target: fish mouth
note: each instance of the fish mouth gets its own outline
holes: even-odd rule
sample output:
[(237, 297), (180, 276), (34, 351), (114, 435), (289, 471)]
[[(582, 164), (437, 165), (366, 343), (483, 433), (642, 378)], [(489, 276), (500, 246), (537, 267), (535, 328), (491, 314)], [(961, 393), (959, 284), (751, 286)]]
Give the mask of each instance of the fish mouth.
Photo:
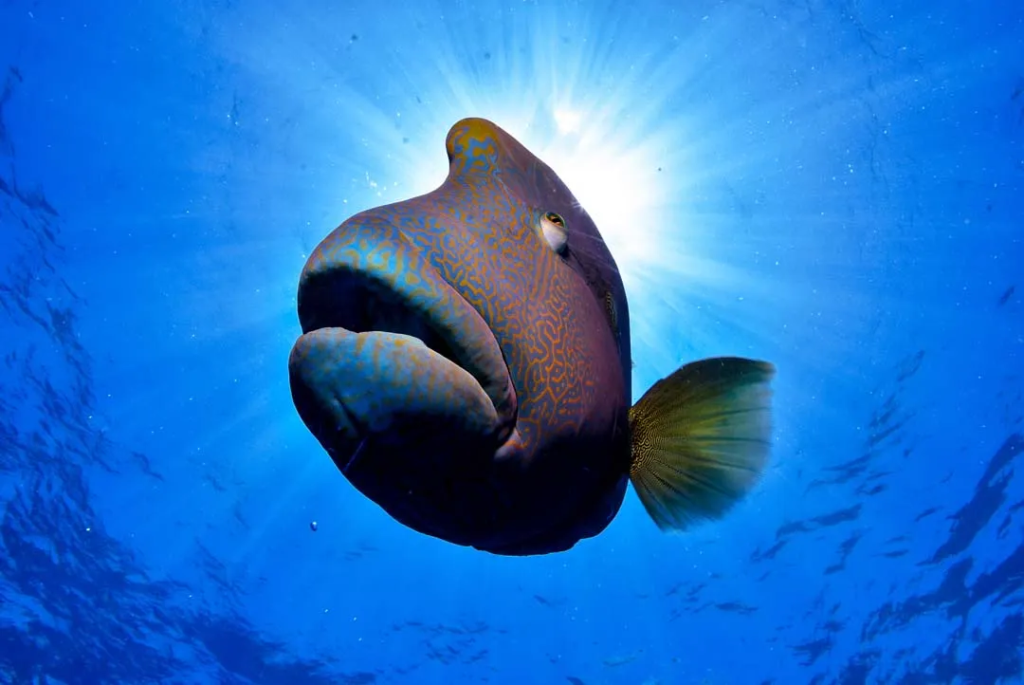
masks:
[(479, 312), (447, 282), (422, 253), (396, 226), (371, 211), (348, 219), (319, 245), (303, 269), (298, 292), (298, 312), (303, 335), (295, 342), (289, 362), (292, 395), (300, 416), (347, 477), (369, 440), (394, 442), (446, 431), (453, 436), (452, 445), (488, 445), (491, 455), (513, 436), (518, 406), (512, 379), (498, 342)]

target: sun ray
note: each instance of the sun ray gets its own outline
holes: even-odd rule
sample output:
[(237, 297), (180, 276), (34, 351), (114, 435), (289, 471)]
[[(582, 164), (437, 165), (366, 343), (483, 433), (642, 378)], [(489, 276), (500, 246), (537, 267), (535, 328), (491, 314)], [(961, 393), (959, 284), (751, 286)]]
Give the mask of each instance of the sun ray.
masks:
[[(833, 368), (837, 358), (859, 352), (848, 342), (873, 322), (856, 280), (872, 273), (891, 236), (864, 243), (865, 227), (884, 212), (851, 220), (844, 206), (867, 208), (874, 170), (857, 167), (840, 141), (851, 128), (884, 127), (885, 112), (866, 101), (862, 69), (856, 64), (796, 70), (790, 62), (761, 66), (757, 55), (776, 54), (785, 32), (756, 32), (737, 41), (751, 9), (727, 5), (704, 17), (701, 7), (677, 8), (658, 19), (611, 2), (518, 6), (486, 1), (471, 4), (421, 2), (380, 22), (357, 2), (351, 9), (356, 32), (320, 20), (322, 9), (312, 3), (296, 2), (283, 23), (273, 8), (247, 13), (248, 22), (216, 21), (215, 46), (235, 70), (239, 89), (262, 93), (226, 113), (239, 134), (205, 150), (192, 163), (212, 177), (221, 175), (254, 191), (214, 203), (198, 202), (174, 220), (184, 228), (216, 220), (232, 226), (206, 242), (198, 270), (207, 276), (178, 305), (189, 318), (216, 322), (204, 330), (204, 343), (217, 350), (239, 339), (287, 338), (296, 334), (294, 282), (308, 251), (342, 220), (361, 210), (426, 192), (440, 185), (447, 171), (443, 142), (450, 125), (466, 116), (490, 117), (555, 169), (594, 220), (618, 263), (629, 298), (634, 355), (634, 396), (685, 361), (722, 353), (779, 359), (816, 329), (827, 342), (801, 357), (802, 371)], [(287, 392), (265, 349), (236, 354), (232, 374), (259, 368), (259, 377)], [(916, 86), (906, 70), (890, 79), (878, 75), (870, 87), (890, 97)], [(260, 406), (254, 398), (235, 422), (213, 433), (249, 431), (249, 415)], [(252, 464), (248, 475), (257, 481), (273, 471), (263, 462)], [(300, 497), (294, 482), (282, 489), (285, 498)], [(261, 440), (288, 440), (268, 428)], [(308, 479), (308, 469), (297, 468), (288, 478)]]

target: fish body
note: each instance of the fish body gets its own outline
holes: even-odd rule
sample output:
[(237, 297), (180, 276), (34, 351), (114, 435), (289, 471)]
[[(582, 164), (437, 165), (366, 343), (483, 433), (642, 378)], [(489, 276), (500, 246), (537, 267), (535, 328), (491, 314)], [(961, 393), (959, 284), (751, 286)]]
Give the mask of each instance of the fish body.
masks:
[(632, 407), (628, 305), (619, 272), (593, 221), (553, 170), (497, 125), (482, 119), (464, 119), (453, 126), (445, 140), (450, 172), (440, 188), (421, 196), (362, 212), (345, 221), (315, 248), (299, 277), (298, 310), (302, 332), (288, 360), (292, 393), (299, 415), (352, 484), (400, 522), (423, 533), (497, 554), (522, 555), (562, 551), (604, 530), (619, 510), (630, 479), (655, 522), (664, 529), (683, 528), (693, 519), (717, 517), (753, 485), (767, 455), (769, 364), (732, 357), (689, 364), (656, 385)]

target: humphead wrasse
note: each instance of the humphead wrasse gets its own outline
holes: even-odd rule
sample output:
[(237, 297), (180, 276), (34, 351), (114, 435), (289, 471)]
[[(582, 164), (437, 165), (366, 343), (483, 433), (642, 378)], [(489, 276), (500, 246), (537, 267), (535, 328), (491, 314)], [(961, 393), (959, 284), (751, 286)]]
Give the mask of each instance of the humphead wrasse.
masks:
[(593, 222), (554, 171), (498, 126), (480, 118), (456, 123), (445, 140), (450, 167), (445, 183), (429, 194), (356, 214), (327, 236), (309, 257), (299, 280), (298, 311), (302, 332), (288, 359), (292, 394), (300, 417), (351, 483), (398, 521), (424, 534), (498, 554), (527, 555), (562, 551), (604, 530), (619, 510), (629, 480), (652, 519), (662, 530), (682, 529), (696, 520), (719, 518), (754, 486), (769, 454), (771, 364), (729, 356), (689, 363), (655, 384), (632, 407), (629, 317), (624, 288), (615, 262)]

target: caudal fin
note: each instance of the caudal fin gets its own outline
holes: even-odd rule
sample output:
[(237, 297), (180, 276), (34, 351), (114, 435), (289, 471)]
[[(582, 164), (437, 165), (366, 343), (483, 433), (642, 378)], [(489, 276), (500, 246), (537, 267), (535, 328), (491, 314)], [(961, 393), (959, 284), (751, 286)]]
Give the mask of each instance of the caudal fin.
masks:
[(770, 363), (732, 357), (707, 359), (688, 364), (653, 385), (631, 409), (629, 415), (632, 437), (631, 479), (641, 501), (654, 522), (663, 530), (681, 530), (698, 520), (719, 518), (754, 486), (765, 467), (770, 449), (770, 383), (775, 369)]

